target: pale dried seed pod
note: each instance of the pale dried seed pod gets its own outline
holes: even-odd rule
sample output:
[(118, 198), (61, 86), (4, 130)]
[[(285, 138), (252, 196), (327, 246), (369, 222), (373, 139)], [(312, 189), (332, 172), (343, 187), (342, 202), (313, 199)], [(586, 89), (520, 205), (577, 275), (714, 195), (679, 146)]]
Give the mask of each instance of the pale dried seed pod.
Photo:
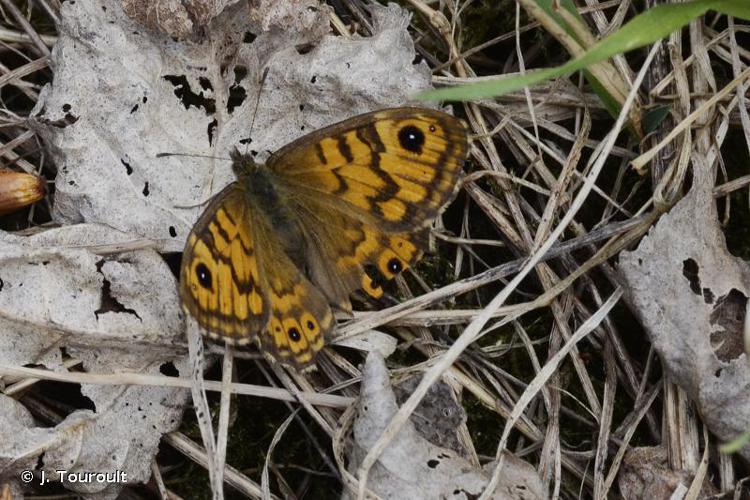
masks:
[(46, 184), (44, 179), (35, 175), (7, 170), (0, 170), (0, 215), (6, 214), (23, 207), (34, 203), (43, 199), (46, 193)]

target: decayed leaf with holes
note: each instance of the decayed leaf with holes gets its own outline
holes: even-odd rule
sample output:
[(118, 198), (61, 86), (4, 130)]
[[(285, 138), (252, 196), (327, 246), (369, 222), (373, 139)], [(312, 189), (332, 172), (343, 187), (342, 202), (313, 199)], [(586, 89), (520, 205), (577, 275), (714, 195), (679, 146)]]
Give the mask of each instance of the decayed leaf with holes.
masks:
[[(638, 447), (628, 450), (624, 457), (621, 470), (618, 476), (618, 485), (623, 498), (630, 500), (670, 500), (678, 490), (686, 493), (690, 486), (695, 475), (693, 471), (671, 469), (669, 464), (666, 449), (662, 447)], [(719, 493), (711, 483), (706, 481), (702, 486), (699, 498), (707, 498)]]
[[(373, 7), (376, 35), (368, 39), (326, 36), (331, 24), (325, 11), (310, 11), (306, 2), (289, 2), (283, 15), (271, 9), (255, 16), (244, 1), (230, 6), (209, 23), (204, 38), (182, 42), (148, 30), (125, 14), (118, 2), (107, 0), (87, 2), (71, 2), (62, 4), (59, 38), (53, 50), (54, 84), (44, 88), (29, 120), (50, 147), (58, 170), (53, 218), (67, 224), (84, 221), (104, 223), (123, 232), (152, 239), (162, 251), (182, 251), (187, 234), (209, 198), (233, 179), (228, 154), (235, 146), (252, 152), (259, 160), (294, 139), (323, 126), (366, 111), (408, 103), (408, 96), (430, 86), (431, 74), (425, 63), (413, 64), (414, 45), (407, 31), (408, 15), (398, 7)], [(155, 156), (164, 152), (210, 155), (219, 159)], [(277, 25), (295, 13), (302, 20), (286, 31)]]
[[(183, 319), (179, 307), (174, 276), (157, 252), (146, 249), (111, 255), (96, 255), (86, 247), (111, 250), (124, 243), (132, 241), (132, 237), (102, 226), (79, 225), (50, 230), (26, 238), (0, 233), (0, 330), (4, 333), (0, 347), (0, 366), (34, 365), (65, 373), (64, 354), (81, 361), (78, 368), (95, 373), (134, 372), (157, 375), (163, 372), (176, 375), (187, 370)], [(0, 481), (17, 481), (26, 464), (38, 465), (52, 478), (56, 468), (78, 471), (125, 471), (130, 484), (145, 481), (150, 477), (150, 464), (157, 451), (161, 435), (177, 427), (188, 396), (187, 391), (160, 387), (84, 385), (79, 389), (87, 405), (42, 429), (23, 416), (18, 404), (6, 400), (0, 407)], [(115, 497), (124, 483), (66, 483), (69, 489), (106, 498)], [(8, 422), (23, 427), (6, 433)]]
[[(412, 422), (416, 431), (428, 441), (441, 447), (451, 449), (461, 456), (467, 459), (476, 455), (473, 449), (468, 449), (466, 445), (462, 440), (460, 429), (465, 425), (467, 416), (463, 408), (457, 400), (449, 384), (441, 380), (432, 386), (418, 406), (412, 418)], [(413, 392), (421, 380), (421, 375), (412, 375), (403, 380), (397, 382), (393, 389), (399, 406), (403, 404)]]
[[(123, 10), (132, 18), (150, 29), (162, 32), (174, 38), (181, 39), (191, 37), (196, 38), (205, 30), (212, 20), (228, 7), (238, 2), (238, 0), (195, 0), (188, 2), (176, 0), (162, 0), (155, 2), (148, 0), (122, 0)], [(288, 32), (301, 32), (313, 24), (318, 28), (325, 26), (321, 21), (320, 16), (326, 17), (330, 9), (316, 0), (310, 0), (290, 2), (281, 2), (277, 0), (254, 0), (252, 7), (239, 11), (239, 15), (251, 16), (264, 32), (273, 29), (282, 29)]]
[[(672, 208), (640, 243), (637, 250), (621, 255), (620, 265), (631, 303), (662, 360), (670, 380), (687, 391), (710, 430), (722, 440), (730, 441), (750, 427), (750, 371), (743, 348), (743, 327), (747, 298), (750, 294), (750, 269), (744, 261), (731, 255), (728, 251), (719, 225), (715, 203), (712, 194), (713, 179), (707, 177), (702, 168), (695, 168), (691, 191)], [(745, 458), (750, 458), (750, 446), (740, 450)]]
[(160, 0), (156, 2), (145, 0), (122, 0), (122, 9), (132, 18), (150, 29), (160, 31), (172, 37), (179, 39), (188, 37), (201, 28), (205, 26), (208, 22), (225, 8), (227, 4), (236, 3), (237, 0), (220, 0), (216, 1), (208, 0), (184, 2), (177, 0)]
[[(435, 445), (420, 435), (410, 420), (392, 440), (370, 472), (367, 487), (382, 498), (432, 499), (436, 498), (455, 499), (475, 498), (482, 492), (490, 477), (486, 471), (462, 457), (452, 450)], [(357, 418), (354, 424), (354, 444), (349, 453), (350, 472), (354, 473), (368, 451), (374, 444), (398, 408), (389, 380), (389, 373), (381, 356), (374, 352), (368, 355), (364, 370)], [(533, 467), (510, 454), (506, 454), (503, 475), (497, 488), (491, 498), (507, 500), (516, 499), (532, 500), (546, 497), (541, 481)], [(351, 499), (350, 493), (345, 491), (342, 498)]]
[[(150, 250), (103, 257), (79, 247), (83, 244), (111, 244), (147, 237), (159, 251), (182, 251), (187, 234), (209, 198), (232, 180), (230, 162), (222, 160), (236, 146), (264, 160), (270, 152), (306, 133), (361, 112), (408, 103), (408, 95), (430, 86), (431, 75), (426, 63), (413, 64), (414, 45), (407, 31), (408, 15), (398, 7), (374, 7), (375, 36), (367, 39), (329, 36), (330, 22), (326, 11), (311, 12), (306, 1), (290, 2), (286, 14), (273, 9), (249, 16), (247, 2), (238, 2), (211, 20), (200, 37), (181, 42), (155, 32), (126, 15), (121, 4), (113, 0), (64, 3), (61, 8), (58, 40), (53, 50), (54, 83), (43, 88), (29, 121), (48, 147), (58, 172), (52, 218), (67, 227), (24, 239), (4, 235), (0, 253), (0, 327), (8, 332), (8, 340), (0, 349), (1, 365), (35, 364), (62, 371), (63, 352), (82, 360), (84, 369), (94, 372), (121, 370), (157, 373), (172, 361), (179, 371), (183, 370), (184, 330), (173, 276), (158, 255)], [(82, 386), (82, 395), (91, 400), (94, 410), (75, 411), (50, 431), (51, 440), (42, 448), (51, 466), (71, 461), (83, 470), (126, 470), (130, 484), (145, 480), (161, 434), (175, 427), (185, 401), (185, 392), (161, 388)], [(162, 152), (209, 154), (215, 159), (187, 157), (156, 158)], [(299, 17), (298, 29), (282, 29), (281, 21), (291, 15)], [(96, 494), (105, 497), (116, 496), (119, 485), (111, 485)], [(18, 469), (13, 464), (0, 473), (16, 482)], [(54, 441), (64, 429), (70, 440)], [(113, 230), (74, 223), (99, 223)], [(78, 445), (77, 452), (68, 452), (64, 445)]]

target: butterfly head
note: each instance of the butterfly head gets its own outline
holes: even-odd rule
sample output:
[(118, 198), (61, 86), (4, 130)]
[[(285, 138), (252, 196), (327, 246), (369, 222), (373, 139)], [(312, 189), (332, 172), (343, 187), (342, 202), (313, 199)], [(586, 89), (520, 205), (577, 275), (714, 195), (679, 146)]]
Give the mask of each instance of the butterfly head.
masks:
[(259, 165), (251, 154), (242, 153), (236, 148), (229, 154), (232, 161), (232, 167), (237, 178), (243, 178), (257, 171)]

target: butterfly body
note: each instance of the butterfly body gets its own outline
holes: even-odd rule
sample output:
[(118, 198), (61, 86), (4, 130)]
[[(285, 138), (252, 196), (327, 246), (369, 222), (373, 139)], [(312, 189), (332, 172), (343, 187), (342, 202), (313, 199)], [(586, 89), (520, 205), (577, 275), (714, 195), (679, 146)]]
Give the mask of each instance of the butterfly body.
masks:
[(237, 177), (237, 188), (244, 192), (247, 205), (263, 212), (280, 239), (287, 255), (299, 266), (303, 265), (302, 255), (305, 244), (298, 220), (286, 201), (289, 195), (280, 194), (278, 190), (279, 182), (269, 168), (262, 164), (256, 163), (252, 156), (240, 153), (237, 149), (230, 154), (233, 161), (233, 168)]
[(467, 130), (461, 121), (442, 112), (418, 108), (396, 108), (360, 115), (304, 136), (273, 154), (264, 165), (256, 163), (252, 157), (235, 151), (231, 156), (237, 180), (220, 192), (203, 212), (187, 239), (181, 272), (180, 293), (184, 309), (192, 315), (208, 336), (233, 344), (244, 344), (257, 339), (263, 352), (272, 359), (301, 369), (310, 365), (334, 326), (331, 306), (350, 311), (349, 293), (360, 288), (373, 297), (382, 295), (382, 284), (416, 262), (425, 248), (427, 227), (455, 196), (462, 175), (461, 166), (468, 150)]

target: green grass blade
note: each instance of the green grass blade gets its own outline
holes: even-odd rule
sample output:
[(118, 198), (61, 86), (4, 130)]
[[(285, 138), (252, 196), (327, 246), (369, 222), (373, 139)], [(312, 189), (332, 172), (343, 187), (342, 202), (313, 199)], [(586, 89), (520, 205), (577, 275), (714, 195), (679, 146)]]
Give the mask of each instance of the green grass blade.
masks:
[(711, 9), (743, 19), (750, 19), (750, 2), (746, 0), (696, 0), (678, 4), (663, 4), (648, 10), (632, 19), (619, 30), (601, 41), (580, 57), (558, 67), (527, 72), (526, 75), (479, 82), (466, 85), (423, 92), (417, 95), (417, 99), (463, 101), (491, 97), (519, 90), (546, 80), (566, 75), (585, 68), (594, 63), (605, 60), (617, 54), (622, 53), (654, 43), (686, 25), (692, 20), (704, 14)]

